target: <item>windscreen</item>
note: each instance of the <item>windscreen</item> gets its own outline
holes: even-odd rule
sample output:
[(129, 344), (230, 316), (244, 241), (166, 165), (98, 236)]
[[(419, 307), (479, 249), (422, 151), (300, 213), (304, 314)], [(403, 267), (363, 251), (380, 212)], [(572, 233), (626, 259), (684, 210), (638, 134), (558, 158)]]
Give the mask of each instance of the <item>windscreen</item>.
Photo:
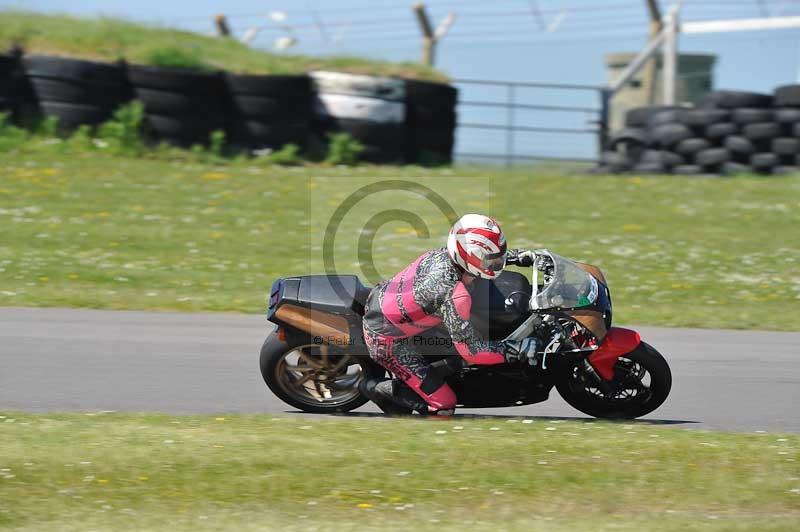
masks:
[(537, 294), (532, 300), (532, 307), (536, 309), (567, 308), (576, 308), (590, 306), (597, 300), (599, 289), (598, 281), (572, 261), (546, 250), (537, 250), (537, 255), (545, 255), (550, 258), (551, 262), (540, 275), (540, 284), (544, 280)]

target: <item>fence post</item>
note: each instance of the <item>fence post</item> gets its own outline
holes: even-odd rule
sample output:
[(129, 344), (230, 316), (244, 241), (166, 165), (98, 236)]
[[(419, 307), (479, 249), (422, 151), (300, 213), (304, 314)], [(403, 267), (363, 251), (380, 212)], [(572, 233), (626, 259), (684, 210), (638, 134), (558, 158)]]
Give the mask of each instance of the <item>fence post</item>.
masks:
[(217, 30), (218, 35), (226, 38), (231, 37), (231, 31), (226, 16), (223, 14), (217, 14), (214, 18), (214, 23)]
[[(656, 88), (657, 66), (657, 61), (654, 57), (646, 64), (642, 78), (643, 91), (646, 95), (648, 105), (656, 104)], [(649, 39), (655, 38), (663, 29), (663, 20), (657, 0), (646, 0), (646, 2), (650, 18)]]
[(665, 31), (666, 38), (663, 49), (664, 64), (663, 79), (663, 101), (664, 105), (674, 105), (676, 98), (677, 58), (678, 37), (679, 33), (678, 10), (676, 6), (673, 6), (668, 13)]
[(602, 156), (608, 144), (609, 130), (610, 106), (610, 102), (612, 95), (611, 89), (605, 88), (601, 88), (599, 91), (601, 102), (600, 114), (598, 126), (598, 148), (599, 152), (598, 156), (598, 160), (602, 159)]
[(435, 46), (436, 42), (433, 29), (423, 3), (419, 3), (412, 6), (423, 36), (423, 46), (421, 62), (426, 65), (433, 66), (435, 59)]
[(507, 121), (506, 144), (506, 168), (512, 168), (514, 161), (514, 128), (515, 98), (515, 86), (511, 83), (507, 83)]

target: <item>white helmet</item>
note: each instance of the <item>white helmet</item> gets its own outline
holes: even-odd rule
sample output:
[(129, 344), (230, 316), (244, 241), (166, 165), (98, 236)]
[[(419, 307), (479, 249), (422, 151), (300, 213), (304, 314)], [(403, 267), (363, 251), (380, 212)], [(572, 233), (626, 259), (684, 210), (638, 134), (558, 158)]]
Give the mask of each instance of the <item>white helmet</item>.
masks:
[(506, 243), (504, 235), (500, 227), (495, 220), (489, 217), (477, 214), (466, 214), (459, 219), (451, 229), (448, 236), (447, 245), (448, 252), (453, 262), (469, 273), (487, 279), (494, 279), (505, 266), (506, 256)]

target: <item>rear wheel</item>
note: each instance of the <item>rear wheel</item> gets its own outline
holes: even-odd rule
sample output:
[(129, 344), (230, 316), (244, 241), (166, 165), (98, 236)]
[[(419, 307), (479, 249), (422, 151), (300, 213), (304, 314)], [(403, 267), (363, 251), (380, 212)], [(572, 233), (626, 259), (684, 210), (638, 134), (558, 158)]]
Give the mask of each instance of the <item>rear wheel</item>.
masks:
[(361, 379), (380, 375), (367, 356), (353, 356), (336, 347), (325, 344), (302, 344), (292, 345), (279, 339), (277, 333), (271, 333), (263, 344), (260, 357), (260, 369), (265, 382), (272, 392), (286, 403), (306, 412), (321, 413), (346, 412), (364, 405), (369, 400), (361, 395), (357, 387), (358, 383)]
[(663, 403), (670, 392), (672, 380), (670, 368), (664, 358), (651, 346), (642, 342), (635, 350), (619, 358), (614, 366), (614, 378), (609, 383), (612, 390), (608, 395), (600, 390), (590, 376), (579, 366), (575, 366), (567, 377), (556, 385), (558, 391), (567, 403), (584, 413), (595, 417), (611, 419), (631, 419), (643, 416), (653, 411)]

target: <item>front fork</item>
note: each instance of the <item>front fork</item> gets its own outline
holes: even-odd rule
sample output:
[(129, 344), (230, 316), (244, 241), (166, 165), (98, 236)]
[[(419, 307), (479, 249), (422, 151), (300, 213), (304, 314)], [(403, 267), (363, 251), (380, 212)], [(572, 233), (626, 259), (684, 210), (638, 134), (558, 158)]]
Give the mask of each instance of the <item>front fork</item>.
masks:
[(583, 359), (582, 366), (585, 373), (590, 379), (604, 395), (609, 395), (613, 392), (613, 388), (609, 383), (609, 381), (602, 378), (589, 361), (589, 357)]

